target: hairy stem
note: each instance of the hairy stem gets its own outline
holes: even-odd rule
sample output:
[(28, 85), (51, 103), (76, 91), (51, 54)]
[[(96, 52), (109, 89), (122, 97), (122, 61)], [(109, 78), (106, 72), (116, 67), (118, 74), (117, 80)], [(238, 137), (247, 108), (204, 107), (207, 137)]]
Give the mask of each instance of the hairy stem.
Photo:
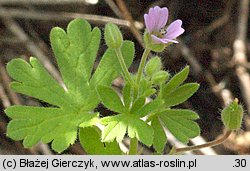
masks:
[(222, 143), (229, 137), (232, 132), (231, 130), (227, 130), (225, 134), (220, 138), (216, 140), (212, 141), (209, 142), (204, 144), (193, 146), (188, 147), (180, 148), (174, 150), (174, 154), (179, 154), (183, 153), (187, 151), (196, 150), (207, 147), (210, 147), (218, 145)]
[(116, 54), (121, 67), (125, 76), (125, 77), (130, 84), (132, 85), (133, 81), (126, 65), (122, 54), (120, 48), (116, 48), (118, 49), (115, 49)]
[(130, 144), (129, 155), (136, 155), (137, 154), (138, 142), (137, 138), (130, 138)]
[(150, 49), (146, 47), (142, 56), (138, 71), (137, 76), (137, 83), (138, 85), (140, 81), (142, 76), (143, 70), (145, 66), (146, 62), (146, 60), (150, 52)]

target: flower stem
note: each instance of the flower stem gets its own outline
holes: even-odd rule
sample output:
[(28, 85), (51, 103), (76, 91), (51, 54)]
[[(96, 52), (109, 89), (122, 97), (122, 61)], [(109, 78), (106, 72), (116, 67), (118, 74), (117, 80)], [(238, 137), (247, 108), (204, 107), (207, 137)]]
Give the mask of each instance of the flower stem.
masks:
[(220, 138), (216, 140), (208, 142), (208, 143), (203, 144), (194, 146), (179, 148), (174, 150), (173, 154), (179, 154), (183, 153), (187, 151), (196, 150), (207, 147), (210, 147), (218, 145), (222, 143), (230, 136), (232, 132), (231, 130), (227, 130), (225, 134)]
[(137, 154), (138, 142), (137, 138), (130, 138), (130, 144), (129, 155), (136, 155)]
[(126, 65), (122, 54), (120, 48), (116, 48), (115, 51), (119, 62), (125, 76), (125, 77), (130, 84), (132, 85), (133, 81)]
[(137, 76), (137, 83), (138, 85), (140, 81), (142, 76), (143, 70), (145, 66), (146, 62), (146, 60), (150, 52), (150, 49), (146, 47), (142, 56), (138, 71)]

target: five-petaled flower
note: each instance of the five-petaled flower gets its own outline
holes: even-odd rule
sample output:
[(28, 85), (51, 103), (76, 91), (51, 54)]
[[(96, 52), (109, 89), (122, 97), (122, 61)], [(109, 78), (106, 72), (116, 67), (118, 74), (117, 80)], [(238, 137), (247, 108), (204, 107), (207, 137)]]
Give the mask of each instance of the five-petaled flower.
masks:
[(171, 42), (175, 43), (179, 43), (175, 39), (184, 32), (184, 29), (180, 26), (182, 26), (182, 21), (178, 19), (173, 22), (166, 28), (165, 28), (168, 18), (168, 10), (166, 7), (162, 8), (161, 8), (158, 6), (155, 7), (150, 9), (148, 14), (144, 14), (144, 18), (147, 31), (147, 32), (151, 34), (151, 37), (153, 41), (153, 43), (158, 44), (166, 44)]

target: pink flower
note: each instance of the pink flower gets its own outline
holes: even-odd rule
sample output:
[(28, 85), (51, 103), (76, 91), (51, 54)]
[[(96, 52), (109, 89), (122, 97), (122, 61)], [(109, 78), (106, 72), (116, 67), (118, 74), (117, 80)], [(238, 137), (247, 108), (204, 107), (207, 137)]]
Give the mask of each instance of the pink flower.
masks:
[(150, 9), (148, 14), (144, 14), (144, 18), (147, 31), (151, 34), (151, 37), (154, 43), (157, 44), (166, 44), (170, 42), (177, 43), (179, 42), (175, 40), (178, 36), (184, 33), (184, 29), (180, 26), (182, 26), (182, 21), (178, 19), (171, 23), (167, 28), (165, 27), (168, 19), (168, 10), (166, 7), (162, 8), (161, 8), (158, 6), (155, 7)]

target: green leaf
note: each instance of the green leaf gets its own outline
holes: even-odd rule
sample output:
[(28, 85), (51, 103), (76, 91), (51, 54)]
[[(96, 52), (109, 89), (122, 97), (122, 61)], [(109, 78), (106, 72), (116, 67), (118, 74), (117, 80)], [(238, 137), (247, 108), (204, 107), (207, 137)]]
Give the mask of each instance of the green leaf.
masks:
[(91, 119), (81, 123), (79, 126), (79, 127), (83, 128), (90, 127), (99, 123), (100, 119), (96, 117), (95, 117)]
[(159, 117), (156, 117), (152, 120), (151, 125), (154, 130), (154, 134), (158, 136), (154, 136), (153, 145), (153, 146), (157, 152), (158, 153), (162, 153), (164, 149), (165, 145), (167, 141), (167, 138), (164, 130), (158, 118)]
[(144, 94), (148, 94), (149, 91), (153, 92), (152, 91), (152, 87), (151, 89), (152, 85), (151, 82), (148, 80), (144, 78), (140, 81), (139, 88), (139, 95), (141, 96), (145, 96), (145, 97), (147, 96)]
[[(70, 101), (74, 104), (75, 103), (76, 103), (74, 99), (72, 99), (66, 94), (64, 90), (47, 72), (42, 66), (36, 58), (30, 58), (30, 64), (25, 61), (21, 59), (14, 59), (10, 61), (7, 65), (7, 70), (10, 76), (16, 81), (11, 83), (11, 88), (17, 92), (31, 96), (59, 107), (66, 106), (71, 109), (71, 104), (67, 102)], [(72, 110), (76, 110), (74, 109), (72, 108)]]
[(81, 19), (76, 19), (71, 21), (67, 28), (67, 33), (62, 29), (57, 27), (52, 29), (50, 34), (51, 44), (52, 48), (57, 59), (58, 64), (65, 84), (69, 91), (78, 91), (83, 79), (89, 80), (92, 70), (93, 66), (99, 46), (101, 34), (99, 28), (94, 28), (91, 33), (91, 28), (90, 24), (86, 21)]
[(113, 121), (107, 125), (103, 131), (102, 136), (102, 141), (105, 142), (111, 142), (115, 139), (118, 141), (116, 142), (121, 142), (124, 138), (126, 131), (127, 127), (126, 123), (117, 121)]
[[(106, 59), (109, 55), (101, 61), (106, 64), (103, 69), (109, 67), (109, 72), (105, 72), (105, 77), (101, 78), (99, 68), (93, 87), (90, 83), (93, 79), (91, 76), (94, 63), (99, 46), (100, 40), (100, 30), (97, 28), (92, 29), (87, 21), (80, 19), (75, 19), (67, 26), (67, 32), (58, 27), (52, 29), (50, 36), (51, 44), (53, 50), (66, 88), (66, 90), (56, 81), (50, 75), (39, 62), (36, 58), (30, 58), (30, 63), (20, 59), (15, 59), (7, 64), (7, 70), (10, 76), (15, 80), (11, 86), (15, 91), (38, 99), (55, 106), (50, 108), (25, 106), (13, 106), (6, 109), (7, 116), (13, 119), (9, 124), (7, 130), (7, 135), (14, 140), (23, 140), (24, 147), (31, 147), (40, 141), (47, 143), (52, 142), (52, 147), (56, 152), (61, 152), (68, 148), (76, 139), (79, 126), (83, 127), (90, 126), (96, 123), (98, 114), (93, 113), (95, 107), (100, 101), (95, 87), (103, 83), (110, 85), (113, 78), (119, 74), (120, 68), (118, 67), (111, 68), (109, 64), (115, 64), (118, 62), (106, 62), (115, 58), (115, 56), (111, 56), (111, 59)], [(128, 66), (132, 63), (134, 49), (132, 43), (127, 42), (123, 44), (123, 50), (128, 52), (126, 60)], [(103, 80), (96, 80), (98, 78)]]
[(160, 99), (156, 99), (146, 104), (140, 109), (135, 113), (135, 114), (142, 118), (143, 117), (151, 113), (156, 112), (160, 108), (163, 103), (164, 105), (164, 101)]
[(146, 98), (144, 96), (140, 96), (142, 97), (137, 98), (133, 104), (131, 110), (130, 111), (131, 113), (135, 113), (143, 107), (145, 103)]
[[(121, 155), (122, 153), (119, 147), (119, 144), (116, 142), (115, 141), (110, 143), (104, 143), (100, 141), (101, 139), (101, 131), (99, 128), (95, 127), (87, 127), (85, 128), (81, 128), (79, 132), (79, 136), (80, 142), (85, 151), (89, 154), (94, 155), (98, 154), (99, 155)], [(89, 138), (84, 138), (87, 137)]]
[(169, 109), (157, 115), (167, 129), (180, 141), (184, 143), (188, 143), (189, 139), (198, 136), (200, 133), (200, 129), (197, 123), (192, 120), (194, 120), (199, 118), (199, 117), (195, 112), (188, 110), (177, 109), (173, 110), (174, 109)]
[(153, 129), (146, 123), (137, 117), (130, 114), (119, 114), (119, 115), (107, 117), (101, 119), (101, 124), (106, 125), (107, 125), (103, 131), (102, 134), (102, 141), (104, 142), (108, 142), (113, 141), (115, 138), (118, 142), (122, 140), (125, 135), (127, 129), (128, 131), (128, 136), (131, 138), (135, 138), (135, 137), (141, 142), (148, 146), (152, 145), (153, 141)]
[(106, 86), (101, 85), (97, 87), (98, 93), (102, 102), (105, 106), (111, 110), (116, 111), (114, 112), (122, 113), (127, 111), (125, 107), (123, 105), (120, 98), (116, 92), (111, 88)]
[[(118, 60), (114, 49), (108, 48), (104, 55), (103, 56), (92, 78), (90, 83), (92, 87), (93, 87), (100, 84), (109, 86), (112, 81), (120, 74), (122, 73), (122, 70)], [(122, 54), (124, 58), (124, 60), (128, 68), (132, 63), (134, 57), (135, 51), (134, 47), (134, 43), (130, 41), (124, 41), (121, 47)]]
[(157, 92), (158, 91), (154, 88), (150, 88), (152, 89), (149, 89), (144, 92), (144, 96), (147, 97), (149, 97)]
[(163, 97), (165, 101), (165, 104), (166, 108), (180, 104), (184, 102), (189, 98), (198, 90), (199, 86), (199, 84), (195, 83), (188, 83), (181, 86), (179, 87), (173, 91), (169, 94)]
[(64, 151), (68, 146), (74, 143), (77, 137), (77, 131), (78, 125), (82, 123), (92, 119), (98, 116), (98, 114), (78, 113), (66, 108), (46, 108), (42, 107), (20, 106), (12, 106), (6, 109), (7, 115), (13, 119), (8, 125), (7, 130), (7, 136), (8, 136), (15, 140), (24, 140), (23, 143), (25, 147), (31, 147), (35, 144), (37, 144), (40, 140), (45, 143), (48, 143), (52, 141), (52, 147), (55, 151), (60, 152)]
[(127, 109), (130, 109), (131, 102), (133, 98), (133, 92), (131, 88), (131, 85), (129, 84), (125, 84), (125, 86), (123, 88), (122, 92), (123, 96), (123, 100), (124, 104)]
[(172, 78), (169, 81), (166, 85), (164, 85), (161, 91), (161, 96), (163, 97), (167, 95), (173, 91), (180, 85), (185, 81), (189, 73), (189, 66), (186, 66), (183, 70), (178, 73)]

